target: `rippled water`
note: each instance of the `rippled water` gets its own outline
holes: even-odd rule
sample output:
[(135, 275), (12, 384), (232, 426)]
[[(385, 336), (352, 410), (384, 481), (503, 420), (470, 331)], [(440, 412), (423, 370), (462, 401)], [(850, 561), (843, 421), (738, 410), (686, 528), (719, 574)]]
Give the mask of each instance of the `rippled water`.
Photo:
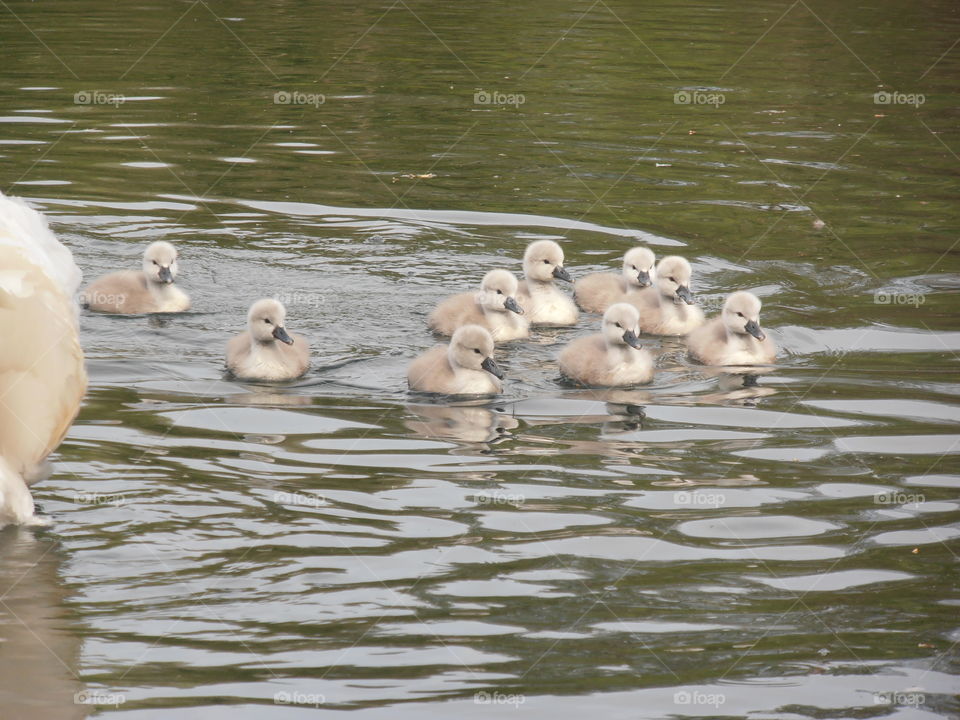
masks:
[[(349, 709), (371, 717), (473, 717), (532, 710), (534, 717), (955, 717), (957, 712), (959, 430), (958, 91), (960, 12), (949, 2), (836, 7), (828, 3), (440, 3), (302, 4), (267, 2), (114, 5), (86, 0), (67, 4), (13, 2), (0, 9), (2, 187), (44, 211), (88, 277), (135, 264), (146, 242), (165, 237), (181, 248), (181, 281), (195, 301), (189, 313), (151, 318), (82, 315), (91, 386), (80, 416), (35, 495), (49, 528), (0, 531), (0, 701), (3, 718), (81, 717), (96, 712), (134, 718), (297, 717)], [(423, 321), (437, 299), (475, 284), (488, 266), (518, 267), (524, 244), (539, 237), (561, 240), (573, 275), (611, 267), (636, 242), (692, 258), (697, 296), (711, 315), (731, 288), (751, 289), (764, 299), (763, 322), (782, 350), (777, 370), (747, 382), (693, 365), (677, 340), (645, 339), (659, 363), (655, 383), (643, 390), (590, 392), (560, 386), (555, 355), (566, 341), (596, 326), (596, 315), (497, 351), (510, 381), (496, 402), (430, 403), (405, 392), (408, 359), (434, 342)], [(316, 366), (304, 380), (279, 387), (224, 380), (222, 346), (243, 324), (248, 303), (265, 294), (285, 299), (291, 328), (311, 338)], [(878, 90), (914, 95), (914, 104), (876, 104)]]

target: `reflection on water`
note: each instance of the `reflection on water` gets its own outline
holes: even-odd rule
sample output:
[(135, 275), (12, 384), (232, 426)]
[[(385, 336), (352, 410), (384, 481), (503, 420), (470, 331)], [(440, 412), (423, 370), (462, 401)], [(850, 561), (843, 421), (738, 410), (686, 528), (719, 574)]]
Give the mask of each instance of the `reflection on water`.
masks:
[[(344, 4), (124, 5), (83, 0), (70, 4), (10, 2), (0, 35), (4, 49), (0, 146), (4, 187), (44, 210), (88, 277), (137, 264), (147, 241), (176, 242), (193, 311), (147, 318), (82, 314), (91, 385), (81, 416), (34, 494), (50, 528), (0, 532), (0, 716), (81, 718), (94, 711), (139, 718), (290, 717), (346, 709), (374, 718), (481, 717), (511, 709), (558, 717), (956, 717), (957, 705), (958, 394), (957, 363), (956, 147), (957, 13), (946, 0), (907, 5), (627, 3)], [(693, 364), (676, 338), (642, 338), (658, 366), (651, 386), (621, 390), (572, 389), (561, 385), (555, 356), (569, 339), (596, 329), (597, 315), (496, 350), (508, 381), (504, 397), (477, 403), (428, 402), (405, 392), (407, 360), (435, 342), (424, 321), (438, 299), (474, 286), (492, 266), (519, 272), (523, 247), (536, 238), (560, 241), (572, 275), (618, 268), (625, 249), (638, 243), (691, 258), (698, 302), (713, 316), (731, 289), (749, 289), (764, 301), (763, 320), (781, 351), (777, 367), (736, 372)], [(284, 299), (290, 325), (310, 339), (315, 362), (305, 379), (277, 386), (230, 382), (224, 375), (224, 347), (261, 295)], [(923, 105), (876, 104), (875, 91), (923, 92)], [(524, 95), (517, 105), (474, 102), (480, 92)], [(683, 103), (693, 92), (723, 94), (723, 104)], [(314, 103), (273, 102), (277, 92), (313, 94)], [(123, 103), (96, 102), (94, 92), (123, 94)]]

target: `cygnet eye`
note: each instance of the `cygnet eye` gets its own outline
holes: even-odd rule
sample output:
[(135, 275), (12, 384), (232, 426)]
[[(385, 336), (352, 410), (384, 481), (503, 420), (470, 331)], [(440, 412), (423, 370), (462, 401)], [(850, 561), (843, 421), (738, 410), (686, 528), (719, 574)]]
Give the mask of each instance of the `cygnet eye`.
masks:
[(268, 324), (271, 324), (271, 320), (268, 318), (264, 318), (264, 322)]
[(740, 317), (742, 318), (745, 316), (740, 312), (735, 313)]
[(477, 354), (482, 354), (480, 349), (474, 349), (474, 352)]
[(622, 329), (622, 327), (621, 323), (617, 322), (615, 325), (617, 326), (615, 327)]
[(154, 265), (158, 265), (159, 263), (155, 260), (152, 261), (152, 262)]
[(676, 278), (672, 276), (668, 278), (671, 282), (675, 282), (676, 284), (677, 280), (675, 279)]
[(499, 290), (496, 291), (498, 295), (502, 295), (503, 294), (502, 290), (497, 289)]
[(631, 265), (631, 268), (636, 271), (637, 269), (635, 265)]
[(548, 259), (544, 259), (543, 262), (544, 263), (546, 264), (550, 264), (550, 261)]

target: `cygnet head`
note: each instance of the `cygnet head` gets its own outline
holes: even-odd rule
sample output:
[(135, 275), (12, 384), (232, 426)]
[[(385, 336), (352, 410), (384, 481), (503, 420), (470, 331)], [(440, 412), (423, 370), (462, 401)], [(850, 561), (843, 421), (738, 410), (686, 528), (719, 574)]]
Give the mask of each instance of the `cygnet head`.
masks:
[(541, 240), (530, 243), (525, 251), (523, 265), (525, 278), (540, 282), (548, 282), (556, 278), (572, 282), (572, 278), (563, 266), (564, 258), (563, 250), (556, 242), (549, 240)]
[(489, 272), (482, 278), (479, 300), (484, 309), (497, 312), (504, 312), (509, 311), (519, 314), (523, 314), (523, 310), (516, 299), (518, 284), (516, 277), (507, 270), (497, 269)]
[(477, 325), (465, 325), (456, 330), (452, 337), (448, 347), (448, 358), (453, 366), (472, 370), (485, 371), (500, 379), (505, 376), (493, 359), (494, 345), (493, 338), (486, 329)]
[(261, 343), (273, 343), (276, 339), (291, 346), (295, 342), (285, 330), (286, 309), (282, 303), (272, 298), (257, 300), (250, 308), (248, 315), (248, 328), (254, 340)]
[(655, 273), (654, 269), (655, 261), (655, 254), (646, 247), (634, 247), (624, 255), (623, 266), (623, 274), (631, 286), (646, 287), (652, 284)]
[(661, 259), (656, 268), (656, 284), (662, 295), (672, 299), (676, 303), (684, 302), (688, 304), (694, 304), (694, 299), (690, 290), (691, 266), (687, 260), (678, 256), (669, 256)]
[(729, 332), (741, 335), (748, 334), (762, 342), (766, 337), (759, 324), (759, 316), (761, 308), (761, 301), (752, 293), (744, 291), (739, 291), (730, 295), (725, 302), (722, 314), (722, 321)]
[(160, 284), (169, 284), (173, 283), (178, 271), (177, 262), (178, 253), (173, 245), (165, 241), (157, 241), (148, 246), (144, 252), (142, 264), (143, 271), (149, 281)]
[(633, 305), (625, 303), (617, 303), (610, 306), (604, 314), (602, 322), (602, 332), (608, 345), (616, 346), (625, 344), (639, 349), (641, 345), (638, 337), (639, 331), (639, 312)]

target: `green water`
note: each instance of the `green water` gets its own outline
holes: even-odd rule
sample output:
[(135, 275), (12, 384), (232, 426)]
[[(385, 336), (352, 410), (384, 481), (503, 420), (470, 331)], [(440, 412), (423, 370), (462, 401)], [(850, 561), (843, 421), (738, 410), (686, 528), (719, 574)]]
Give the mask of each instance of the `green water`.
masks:
[[(951, 2), (537, 3), (109, 3), (81, 0), (0, 4), (0, 187), (44, 211), (88, 278), (137, 263), (145, 243), (162, 237), (178, 245), (192, 312), (158, 319), (81, 315), (91, 383), (81, 414), (34, 496), (50, 527), (0, 531), (0, 718), (288, 718), (345, 712), (369, 718), (481, 717), (519, 712), (534, 717), (950, 718), (960, 713), (957, 651), (960, 413), (958, 289), (960, 7)], [(712, 315), (732, 289), (750, 289), (764, 299), (763, 323), (780, 348), (778, 369), (749, 386), (691, 364), (677, 340), (645, 339), (657, 358), (657, 377), (647, 389), (598, 393), (561, 387), (554, 356), (569, 339), (596, 328), (597, 316), (498, 350), (508, 386), (496, 403), (427, 404), (405, 392), (405, 364), (433, 342), (424, 318), (441, 297), (472, 287), (491, 266), (519, 270), (523, 247), (539, 237), (561, 241), (573, 276), (617, 266), (624, 250), (639, 243), (692, 260), (696, 297)], [(303, 381), (280, 388), (229, 383), (222, 375), (224, 342), (243, 327), (248, 303), (267, 294), (286, 299), (289, 327), (311, 339), (315, 367)]]

